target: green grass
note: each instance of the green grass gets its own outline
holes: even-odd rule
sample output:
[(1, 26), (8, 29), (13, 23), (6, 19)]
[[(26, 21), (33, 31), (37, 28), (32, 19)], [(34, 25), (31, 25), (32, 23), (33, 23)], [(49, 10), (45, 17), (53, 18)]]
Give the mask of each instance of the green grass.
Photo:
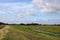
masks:
[(42, 30), (50, 32), (60, 33), (60, 26), (40, 26), (36, 25), (38, 26), (30, 26), (29, 28), (40, 30)]
[(60, 40), (60, 37), (58, 37), (51, 35), (43, 33), (36, 32), (36, 31), (32, 29), (41, 30), (43, 30), (47, 32), (49, 31), (50, 32), (60, 33), (59, 29), (60, 31), (60, 27), (58, 26), (44, 26), (34, 25), (36, 26), (32, 25), (31, 26), (23, 25), (9, 25), (10, 27), (9, 31), (10, 31), (5, 37), (3, 40)]

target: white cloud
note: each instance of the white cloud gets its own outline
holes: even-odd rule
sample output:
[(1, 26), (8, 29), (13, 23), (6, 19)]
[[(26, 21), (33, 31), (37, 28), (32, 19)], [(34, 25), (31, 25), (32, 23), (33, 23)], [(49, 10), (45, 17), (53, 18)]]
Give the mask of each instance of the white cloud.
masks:
[[(27, 21), (25, 19), (26, 19), (25, 16), (36, 16), (35, 11), (37, 11), (33, 8), (33, 4), (29, 3), (27, 4), (27, 3), (0, 3), (0, 7), (2, 8), (0, 9), (0, 21), (3, 21), (3, 22), (8, 22), (8, 23), (17, 22), (17, 21), (19, 22), (20, 21), (21, 22), (23, 20)], [(8, 14), (9, 16), (7, 16)], [(26, 15), (24, 16), (24, 15)], [(6, 16), (5, 15), (6, 15)], [(13, 16), (12, 16), (13, 15)]]
[(36, 8), (38, 8), (41, 12), (48, 13), (52, 13), (50, 14), (56, 13), (60, 13), (60, 0), (33, 0), (33, 2)]
[[(17, 15), (21, 14), (25, 14), (24, 13), (28, 15), (33, 15), (34, 17), (35, 13), (34, 11), (37, 11), (33, 8), (33, 4), (29, 3), (31, 4), (23, 3), (0, 3), (0, 7), (3, 9), (0, 9), (0, 14), (1, 14), (5, 13), (3, 14), (8, 13), (13, 13)], [(31, 10), (30, 11), (30, 9), (31, 9)]]
[[(46, 18), (45, 20), (43, 17), (41, 20), (40, 18), (35, 18), (36, 17), (30, 18), (30, 16), (36, 16), (37, 15), (37, 12), (36, 11), (38, 11), (36, 9), (33, 8), (33, 4), (30, 3), (30, 4), (27, 4), (27, 3), (0, 3), (0, 21), (2, 21), (2, 22), (8, 22), (8, 23), (20, 23), (20, 22), (23, 22), (23, 23), (31, 23), (31, 22), (36, 22), (36, 23), (49, 23), (50, 20), (52, 24), (52, 21), (57, 22), (57, 20), (59, 21), (60, 19), (48, 19)], [(43, 7), (41, 7), (42, 9), (39, 10), (42, 10), (42, 12), (52, 13), (53, 11), (55, 12), (54, 9), (50, 8), (48, 6), (46, 8), (44, 6)], [(37, 7), (40, 8), (40, 4), (39, 3)], [(60, 13), (60, 11), (56, 11)], [(55, 10), (58, 10), (58, 9), (55, 9)], [(43, 1), (41, 1), (42, 3)], [(46, 3), (48, 5), (48, 3)], [(49, 8), (49, 10), (47, 8)], [(56, 21), (53, 20), (56, 20)], [(56, 7), (57, 8), (57, 6)], [(50, 4), (49, 5), (50, 5)], [(54, 5), (53, 5), (54, 6)], [(38, 6), (39, 6), (39, 7)], [(52, 10), (51, 10), (52, 9)]]

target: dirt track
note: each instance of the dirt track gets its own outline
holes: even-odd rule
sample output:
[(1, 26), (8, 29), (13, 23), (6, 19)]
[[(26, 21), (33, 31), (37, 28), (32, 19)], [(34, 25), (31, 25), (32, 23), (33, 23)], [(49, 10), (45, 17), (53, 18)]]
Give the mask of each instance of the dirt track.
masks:
[(4, 37), (9, 31), (8, 32), (9, 26), (7, 25), (5, 25), (5, 27), (1, 29), (0, 30), (0, 40), (2, 40)]

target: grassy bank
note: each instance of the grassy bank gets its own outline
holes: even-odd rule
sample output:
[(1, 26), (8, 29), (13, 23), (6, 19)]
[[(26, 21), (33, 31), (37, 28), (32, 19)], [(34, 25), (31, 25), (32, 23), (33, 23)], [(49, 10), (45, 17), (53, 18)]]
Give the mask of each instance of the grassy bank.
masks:
[(8, 31), (10, 31), (3, 40), (60, 40), (60, 37), (52, 36), (47, 34), (41, 33), (39, 33), (33, 30), (33, 29), (40, 30), (48, 31), (53, 32), (60, 33), (59, 29), (60, 31), (60, 27), (54, 26), (44, 26), (34, 25), (36, 26), (32, 25), (31, 26), (23, 25), (8, 25), (10, 26), (10, 30)]

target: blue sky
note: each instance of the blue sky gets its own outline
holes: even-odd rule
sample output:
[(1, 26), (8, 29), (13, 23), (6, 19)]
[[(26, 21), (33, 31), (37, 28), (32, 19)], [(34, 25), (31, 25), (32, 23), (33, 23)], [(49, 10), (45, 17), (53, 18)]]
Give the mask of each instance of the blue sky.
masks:
[(60, 5), (59, 0), (52, 0), (54, 1), (50, 0), (45, 0), (47, 1), (41, 0), (0, 0), (0, 20), (1, 22), (10, 23), (33, 23), (31, 22), (35, 23), (46, 24), (60, 24)]
[(1, 2), (5, 3), (3, 2), (8, 3), (11, 2), (9, 3), (16, 2), (31, 2), (33, 0), (0, 0), (0, 2)]

